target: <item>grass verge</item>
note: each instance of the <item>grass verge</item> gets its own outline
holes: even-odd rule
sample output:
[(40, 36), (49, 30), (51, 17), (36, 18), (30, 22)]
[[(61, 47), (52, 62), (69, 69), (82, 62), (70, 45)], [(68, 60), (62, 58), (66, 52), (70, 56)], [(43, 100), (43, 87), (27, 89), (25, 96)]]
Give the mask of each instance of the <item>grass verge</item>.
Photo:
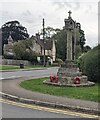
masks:
[(54, 86), (43, 84), (43, 81), (47, 79), (50, 79), (48, 78), (39, 78), (37, 79), (27, 80), (20, 83), (20, 86), (24, 88), (29, 90), (38, 92), (52, 95), (67, 97), (71, 98), (80, 99), (87, 100), (91, 101), (100, 102), (100, 98), (98, 96), (98, 86), (99, 84), (94, 85), (96, 86), (88, 87), (62, 87)]
[(2, 65), (4, 66), (0, 66), (0, 70), (7, 70), (16, 69), (20, 69), (20, 67), (19, 66), (7, 65)]
[[(2, 65), (1, 67), (0, 65), (0, 70), (7, 70), (20, 69), (20, 66), (8, 65)], [(41, 65), (40, 65), (34, 65), (30, 66), (24, 66), (24, 69), (35, 68), (40, 68), (38, 67), (43, 68), (45, 67)], [(51, 66), (46, 66), (49, 67)]]

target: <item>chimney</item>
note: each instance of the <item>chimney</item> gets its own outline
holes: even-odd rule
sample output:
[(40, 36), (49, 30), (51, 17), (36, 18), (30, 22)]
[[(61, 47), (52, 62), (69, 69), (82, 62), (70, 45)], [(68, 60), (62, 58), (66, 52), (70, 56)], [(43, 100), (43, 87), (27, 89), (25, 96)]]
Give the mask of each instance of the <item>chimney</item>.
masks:
[(39, 39), (40, 39), (40, 37), (39, 33), (36, 33), (36, 38)]

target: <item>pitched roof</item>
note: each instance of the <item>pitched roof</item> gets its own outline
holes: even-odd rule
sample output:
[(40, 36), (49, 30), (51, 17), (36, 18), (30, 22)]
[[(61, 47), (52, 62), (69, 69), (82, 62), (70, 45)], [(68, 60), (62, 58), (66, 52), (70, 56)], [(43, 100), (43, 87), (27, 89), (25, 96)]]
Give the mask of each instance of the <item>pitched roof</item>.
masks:
[[(40, 36), (38, 34), (36, 36), (34, 36), (32, 34), (31, 39), (34, 39), (36, 41), (36, 43), (38, 43), (44, 49), (45, 46), (45, 50), (51, 50), (53, 48), (53, 40), (49, 38), (49, 39), (47, 39), (45, 40), (45, 45), (44, 45), (44, 40), (40, 38)], [(38, 35), (38, 36), (37, 36)]]
[(45, 50), (51, 50), (53, 46), (53, 41), (49, 39), (50, 40), (45, 40), (45, 44), (43, 39), (37, 39), (36, 37), (35, 41), (44, 49), (45, 47)]

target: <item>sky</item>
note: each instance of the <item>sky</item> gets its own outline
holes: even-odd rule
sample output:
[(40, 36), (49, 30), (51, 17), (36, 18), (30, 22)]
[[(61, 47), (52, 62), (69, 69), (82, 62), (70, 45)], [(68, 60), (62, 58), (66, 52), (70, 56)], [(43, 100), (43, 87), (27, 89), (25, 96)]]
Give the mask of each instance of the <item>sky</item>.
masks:
[(73, 20), (75, 20), (81, 24), (81, 29), (84, 30), (86, 41), (86, 45), (88, 45), (92, 47), (96, 46), (98, 43), (98, 0), (58, 0), (0, 0), (0, 27), (5, 23), (9, 21), (18, 20), (23, 26), (27, 28), (28, 32), (31, 35), (29, 36), (34, 35), (42, 29), (42, 20), (44, 17), (45, 21), (45, 27), (50, 26), (54, 28), (60, 28), (62, 29), (64, 25), (64, 19), (67, 18), (68, 18), (68, 11), (71, 10), (72, 12), (72, 14), (71, 15)]

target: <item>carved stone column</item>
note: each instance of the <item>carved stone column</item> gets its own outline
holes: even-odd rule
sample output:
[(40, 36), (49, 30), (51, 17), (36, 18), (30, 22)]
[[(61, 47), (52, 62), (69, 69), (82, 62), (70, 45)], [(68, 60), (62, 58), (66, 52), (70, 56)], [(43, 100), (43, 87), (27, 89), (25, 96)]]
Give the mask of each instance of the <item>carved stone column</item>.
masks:
[(71, 30), (67, 30), (67, 60), (72, 60), (72, 34)]

